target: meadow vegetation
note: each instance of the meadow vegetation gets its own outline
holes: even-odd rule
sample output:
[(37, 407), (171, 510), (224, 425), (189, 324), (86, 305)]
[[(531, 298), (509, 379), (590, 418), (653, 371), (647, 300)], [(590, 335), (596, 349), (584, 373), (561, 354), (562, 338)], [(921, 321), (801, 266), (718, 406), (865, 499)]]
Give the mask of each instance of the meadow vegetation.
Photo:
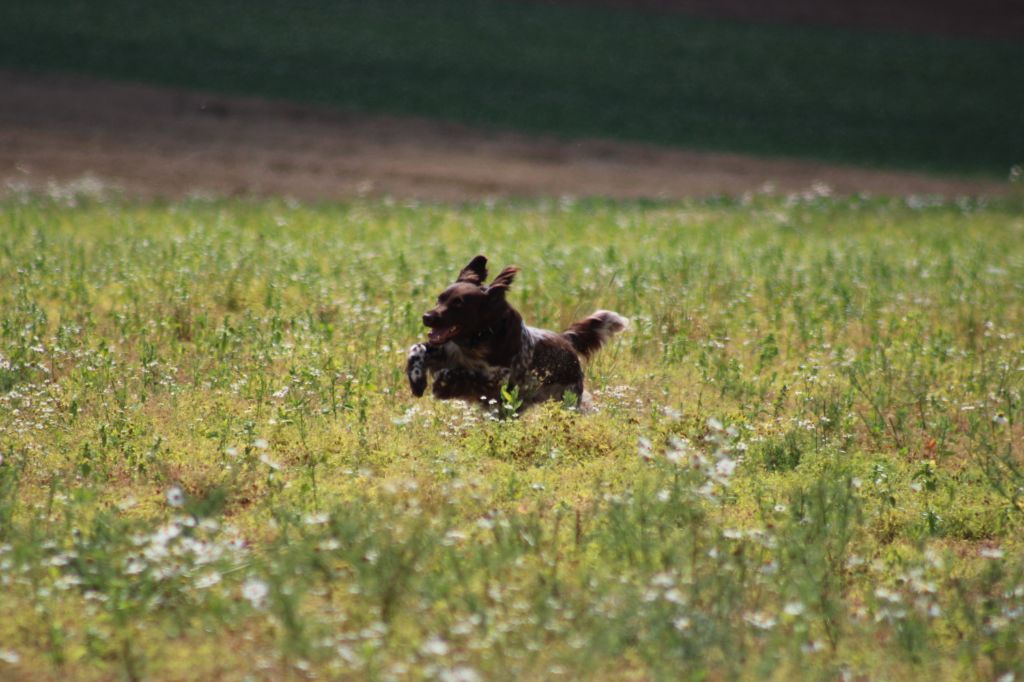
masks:
[[(6, 679), (574, 679), (1019, 679), (1024, 673), (1024, 523), (1024, 344), (1024, 212), (1018, 200), (836, 199), (814, 191), (790, 197), (676, 203), (542, 202), (441, 206), (369, 201), (329, 205), (207, 200), (149, 203), (71, 196), (14, 196), (0, 204), (0, 675)], [(469, 257), (478, 253), (524, 268), (509, 297), (532, 324), (556, 329), (602, 306), (634, 321), (587, 369), (595, 410), (584, 414), (553, 403), (507, 420), (458, 404), (411, 398), (402, 371), (405, 349), (424, 334), (418, 318)]]

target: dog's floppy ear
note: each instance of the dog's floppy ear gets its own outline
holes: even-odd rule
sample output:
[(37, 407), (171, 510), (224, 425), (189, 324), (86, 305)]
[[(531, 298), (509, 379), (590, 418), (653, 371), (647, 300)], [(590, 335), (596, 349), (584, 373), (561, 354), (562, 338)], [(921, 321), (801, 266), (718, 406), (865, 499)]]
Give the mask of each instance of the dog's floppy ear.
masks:
[(496, 278), (492, 281), (488, 287), (488, 295), (503, 295), (511, 285), (515, 277), (519, 270), (518, 266), (508, 266), (501, 271)]
[(481, 285), (487, 277), (487, 270), (486, 266), (487, 260), (485, 256), (481, 255), (476, 255), (460, 272), (457, 278), (456, 282), (466, 282)]

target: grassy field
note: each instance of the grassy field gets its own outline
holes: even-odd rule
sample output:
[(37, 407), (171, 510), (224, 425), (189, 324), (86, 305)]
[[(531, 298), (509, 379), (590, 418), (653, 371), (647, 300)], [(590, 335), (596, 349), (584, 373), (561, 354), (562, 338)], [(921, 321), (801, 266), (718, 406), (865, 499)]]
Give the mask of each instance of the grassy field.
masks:
[[(144, 204), (94, 199), (14, 197), (0, 204), (0, 634), (0, 678), (9, 679), (272, 679), (317, 677), (383, 679), (814, 679), (965, 680), (1024, 674), (1024, 464), (1021, 460), (1024, 375), (1024, 212), (1017, 203), (838, 199), (812, 194), (782, 199), (674, 204), (547, 204), (450, 207), (365, 203), (303, 207), (275, 201)], [(597, 411), (581, 414), (553, 404), (504, 421), (456, 404), (412, 399), (402, 377), (403, 350), (424, 334), (417, 318), (470, 255), (524, 267), (510, 298), (533, 324), (558, 328), (600, 306), (628, 314), (634, 325), (587, 369)]]
[(437, 0), (428, 3), (388, 0), (369, 2), (310, 0), (298, 3), (183, 0), (172, 5), (116, 0), (70, 3), (59, 0), (0, 3), (0, 67), (78, 71), (100, 76), (335, 105), (355, 110), (407, 114), (570, 136), (603, 136), (705, 149), (813, 158), (859, 164), (1005, 177), (1011, 165), (1023, 162), (1024, 46), (1013, 43), (823, 28), (757, 25), (634, 12), (493, 1)]

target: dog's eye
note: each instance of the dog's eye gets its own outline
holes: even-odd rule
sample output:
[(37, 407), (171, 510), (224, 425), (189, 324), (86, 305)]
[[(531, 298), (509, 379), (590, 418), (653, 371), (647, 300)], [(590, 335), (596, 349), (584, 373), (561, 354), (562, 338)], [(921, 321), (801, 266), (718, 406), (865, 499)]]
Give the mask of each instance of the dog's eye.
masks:
[(454, 299), (449, 305), (450, 307), (455, 308), (461, 308), (464, 302), (460, 299)]

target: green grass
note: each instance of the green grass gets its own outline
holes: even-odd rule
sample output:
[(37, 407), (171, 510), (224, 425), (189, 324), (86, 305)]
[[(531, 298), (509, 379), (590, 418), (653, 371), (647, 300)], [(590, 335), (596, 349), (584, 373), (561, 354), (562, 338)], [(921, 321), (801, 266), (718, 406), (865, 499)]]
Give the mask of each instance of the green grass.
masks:
[(115, 0), (75, 3), (41, 0), (0, 6), (0, 67), (78, 71), (109, 77), (334, 105), (357, 110), (410, 114), (569, 136), (602, 136), (705, 149), (812, 158), (868, 165), (1001, 177), (1024, 159), (1024, 130), (1019, 122), (1024, 103), (1024, 47), (1013, 43), (819, 28), (730, 23), (667, 15), (510, 2), (447, 0), (418, 3), (389, 0), (374, 2), (204, 2), (189, 0), (168, 5)]
[[(303, 207), (280, 202), (128, 203), (85, 198), (14, 197), (0, 205), (0, 620), (0, 677), (20, 679), (280, 679), (285, 678), (650, 679), (988, 679), (1024, 671), (1022, 392), (1024, 388), (1024, 210), (1016, 203), (833, 200), (814, 196), (735, 203), (429, 206), (365, 203)], [(531, 323), (556, 329), (600, 306), (629, 315), (634, 324), (587, 369), (597, 411), (580, 414), (553, 404), (501, 422), (457, 403), (412, 399), (402, 378), (403, 350), (423, 335), (418, 316), (472, 254), (524, 267), (510, 297)]]

